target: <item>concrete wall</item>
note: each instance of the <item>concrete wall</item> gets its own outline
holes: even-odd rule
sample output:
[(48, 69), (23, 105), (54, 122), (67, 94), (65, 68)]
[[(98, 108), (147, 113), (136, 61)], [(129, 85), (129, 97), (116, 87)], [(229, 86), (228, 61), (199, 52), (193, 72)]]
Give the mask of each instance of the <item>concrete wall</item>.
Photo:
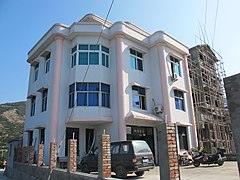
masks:
[(236, 74), (236, 75), (231, 76), (224, 79), (224, 84), (226, 91), (228, 107), (230, 114), (231, 123), (235, 145), (237, 157), (239, 172), (239, 176), (240, 174), (240, 143), (239, 139), (240, 135), (240, 74)]
[(75, 180), (92, 180), (97, 179), (97, 175), (88, 174), (79, 172), (73, 173), (67, 173), (67, 171), (62, 169), (54, 169), (51, 173), (51, 170), (47, 167), (38, 167), (35, 165), (30, 165), (23, 163), (14, 162), (13, 164), (13, 168), (8, 170), (7, 176), (14, 180), (32, 180), (37, 179), (42, 180), (46, 180), (49, 178), (49, 180), (64, 180), (68, 179)]

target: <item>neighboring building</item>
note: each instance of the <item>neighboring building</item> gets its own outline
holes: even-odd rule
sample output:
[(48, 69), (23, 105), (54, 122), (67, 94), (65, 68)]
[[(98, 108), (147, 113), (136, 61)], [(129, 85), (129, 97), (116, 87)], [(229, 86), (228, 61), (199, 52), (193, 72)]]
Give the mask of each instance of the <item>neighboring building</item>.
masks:
[(225, 93), (223, 85), (223, 80), (221, 75), (223, 74), (222, 62), (218, 58), (214, 51), (207, 45), (199, 45), (194, 47), (189, 50), (191, 55), (188, 60), (190, 76), (192, 88), (192, 92), (195, 115), (198, 134), (198, 142), (200, 147), (205, 147), (211, 153), (216, 152), (216, 148), (220, 147), (224, 147), (226, 149), (226, 153), (232, 154), (234, 150), (232, 135), (228, 110), (226, 108), (224, 100), (225, 100)]
[(232, 126), (233, 136), (235, 144), (236, 150), (236, 154), (238, 165), (238, 169), (239, 175), (240, 177), (240, 143), (239, 139), (240, 135), (240, 120), (239, 122), (240, 116), (240, 73), (226, 78), (224, 78), (224, 84), (226, 91), (228, 108), (230, 113), (231, 124)]
[(197, 145), (196, 131), (188, 70), (187, 59), (189, 52), (186, 46), (164, 32), (160, 31), (150, 34), (128, 22), (118, 22), (112, 23), (107, 21), (104, 26), (105, 20), (93, 14), (88, 14), (79, 21), (69, 26), (58, 24), (53, 25), (50, 29), (29, 52), (27, 61), (30, 65), (30, 71), (24, 140), (24, 146), (34, 145), (35, 150), (40, 142), (45, 144), (44, 155), (45, 163), (48, 164), (49, 146), (50, 141), (55, 141), (59, 144), (58, 156), (63, 157), (67, 155), (67, 140), (74, 135), (77, 140), (78, 156), (82, 156), (87, 153), (95, 140), (104, 130), (111, 135), (111, 141), (131, 139), (142, 139), (147, 141), (156, 157), (157, 154), (156, 126), (164, 121), (168, 123), (176, 123), (178, 145), (178, 149), (189, 149)]

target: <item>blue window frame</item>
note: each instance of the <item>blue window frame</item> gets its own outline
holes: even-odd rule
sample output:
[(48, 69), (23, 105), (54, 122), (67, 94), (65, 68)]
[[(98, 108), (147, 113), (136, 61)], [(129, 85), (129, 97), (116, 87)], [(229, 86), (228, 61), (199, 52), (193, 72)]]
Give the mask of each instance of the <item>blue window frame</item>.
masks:
[(136, 70), (143, 71), (143, 55), (142, 53), (137, 51), (133, 49), (130, 49), (130, 60), (131, 68)]
[(48, 89), (44, 89), (42, 93), (42, 112), (45, 111), (46, 111), (47, 107), (47, 99), (48, 93)]
[(170, 56), (171, 67), (172, 73), (173, 75), (175, 73), (179, 76), (181, 76), (180, 63), (180, 61), (176, 58), (172, 56)]
[(102, 53), (102, 65), (106, 67), (109, 67), (109, 48), (103, 46), (101, 47)]
[(74, 102), (75, 88), (75, 82), (73, 85), (72, 83), (69, 87), (69, 108), (75, 107), (74, 106)]
[(174, 90), (175, 105), (176, 109), (183, 110), (181, 111), (185, 111), (184, 98), (184, 93), (182, 91)]
[(146, 110), (146, 97), (145, 88), (144, 88), (137, 86), (132, 86), (132, 97), (133, 107), (141, 109)]
[[(110, 86), (106, 84), (102, 83), (82, 83), (78, 82), (80, 83), (75, 83), (69, 86), (69, 108), (75, 107), (74, 106), (74, 100), (75, 90), (76, 92), (76, 106), (99, 106), (101, 104), (101, 106), (110, 108)], [(101, 98), (101, 102), (100, 101), (100, 96)]]
[(36, 100), (36, 96), (32, 96), (31, 99), (31, 105), (30, 116), (34, 116), (35, 114), (35, 108)]

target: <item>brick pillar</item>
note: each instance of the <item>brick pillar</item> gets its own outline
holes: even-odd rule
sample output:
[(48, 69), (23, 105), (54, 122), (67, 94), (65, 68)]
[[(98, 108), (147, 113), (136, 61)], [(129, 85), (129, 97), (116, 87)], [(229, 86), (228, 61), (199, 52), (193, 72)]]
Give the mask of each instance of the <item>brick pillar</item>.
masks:
[(23, 147), (22, 152), (22, 157), (23, 155), (22, 160), (22, 162), (25, 162), (23, 163), (27, 162), (28, 158), (27, 160), (28, 154), (28, 152), (27, 147)]
[(23, 148), (19, 147), (17, 149), (17, 162), (22, 162), (22, 149)]
[(98, 175), (99, 178), (107, 178), (111, 177), (111, 160), (110, 143), (110, 135), (103, 133), (105, 134), (100, 135), (98, 141)]
[(69, 139), (68, 142), (68, 158), (67, 171), (71, 173), (71, 172), (75, 172), (77, 168), (76, 157), (77, 159), (77, 140), (73, 139)]
[(38, 148), (37, 161), (37, 165), (38, 167), (43, 165), (43, 158), (44, 148), (44, 144), (39, 144)]
[(55, 142), (51, 142), (50, 145), (50, 155), (49, 159), (50, 157), (49, 162), (49, 168), (52, 169), (56, 167), (57, 159), (57, 143)]
[(29, 161), (28, 162), (29, 164), (33, 164), (34, 162), (34, 155), (35, 151), (33, 146), (30, 146), (29, 149)]
[(168, 152), (169, 160), (170, 170), (170, 174), (171, 180), (176, 180), (180, 179), (180, 174), (178, 162), (178, 156), (176, 134), (176, 128), (175, 124), (171, 123), (172, 124), (167, 124), (167, 136)]

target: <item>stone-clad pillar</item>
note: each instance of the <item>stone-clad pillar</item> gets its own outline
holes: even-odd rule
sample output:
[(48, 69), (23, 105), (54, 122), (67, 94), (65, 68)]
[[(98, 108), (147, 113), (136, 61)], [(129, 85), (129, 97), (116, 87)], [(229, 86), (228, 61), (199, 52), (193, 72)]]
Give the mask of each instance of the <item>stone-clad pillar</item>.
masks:
[(29, 159), (28, 163), (31, 164), (35, 163), (34, 162), (34, 152), (35, 154), (34, 146), (29, 146)]
[(60, 90), (61, 74), (62, 58), (63, 44), (64, 38), (61, 36), (56, 36), (55, 39), (56, 43), (55, 47), (53, 63), (53, 78), (51, 98), (50, 119), (50, 128), (49, 126), (50, 134), (49, 141), (52, 142), (53, 142), (55, 139), (57, 143), (58, 136), (57, 135), (59, 116), (59, 108)]
[(167, 124), (163, 123), (157, 127), (158, 145), (159, 153), (160, 179), (167, 180), (180, 180), (180, 175), (178, 161), (178, 157), (176, 137), (176, 131), (175, 124)]
[(125, 117), (126, 113), (125, 104), (125, 86), (124, 69), (124, 45), (123, 41), (124, 35), (120, 34), (118, 34), (115, 36), (116, 40), (116, 63), (117, 81), (117, 94), (118, 120), (118, 132), (119, 140), (126, 140), (126, 126)]
[(110, 143), (110, 135), (103, 133), (105, 134), (100, 135), (98, 141), (98, 175), (99, 178), (107, 178), (111, 177), (111, 160)]
[(38, 149), (38, 156), (36, 157), (38, 157), (37, 161), (37, 165), (38, 167), (43, 165), (43, 158), (44, 148), (44, 144), (39, 144)]
[(24, 162), (24, 163), (28, 161), (28, 151), (26, 146), (25, 147), (24, 146), (22, 150), (22, 154), (23, 158), (22, 156), (22, 162)]
[(50, 155), (49, 159), (50, 157), (49, 162), (49, 168), (52, 169), (56, 167), (57, 159), (57, 143), (55, 142), (51, 142), (50, 145)]
[(77, 161), (76, 163), (77, 157), (77, 140), (73, 139), (69, 139), (68, 142), (68, 158), (67, 171), (70, 172), (75, 172), (77, 168)]

